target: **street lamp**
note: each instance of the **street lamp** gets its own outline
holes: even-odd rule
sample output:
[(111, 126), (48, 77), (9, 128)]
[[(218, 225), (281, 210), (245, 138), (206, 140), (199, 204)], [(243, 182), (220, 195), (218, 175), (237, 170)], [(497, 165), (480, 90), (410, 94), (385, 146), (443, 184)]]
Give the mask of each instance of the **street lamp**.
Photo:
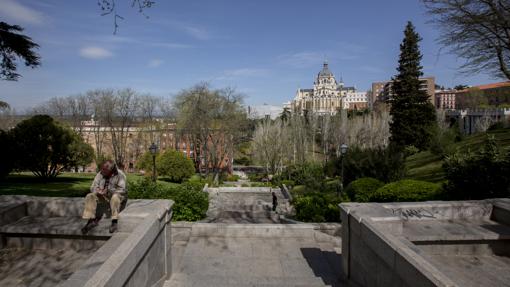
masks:
[(150, 153), (152, 154), (153, 160), (153, 167), (152, 176), (153, 182), (156, 182), (156, 155), (158, 151), (158, 146), (153, 142), (149, 148)]
[(343, 192), (344, 180), (344, 158), (348, 150), (348, 147), (345, 143), (340, 146), (341, 156), (341, 175), (340, 190), (340, 194), (338, 194), (339, 197), (342, 192)]

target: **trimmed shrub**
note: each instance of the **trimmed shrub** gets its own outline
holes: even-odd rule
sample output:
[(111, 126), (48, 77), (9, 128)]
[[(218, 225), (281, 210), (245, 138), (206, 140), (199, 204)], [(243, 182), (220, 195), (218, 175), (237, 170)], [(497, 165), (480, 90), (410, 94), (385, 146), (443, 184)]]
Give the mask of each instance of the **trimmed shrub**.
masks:
[(295, 186), (295, 182), (292, 180), (282, 180), (281, 182), (282, 186), (284, 183), (287, 187), (288, 188), (293, 188), (291, 187)]
[(302, 185), (297, 185), (295, 186), (291, 189), (291, 191), (292, 193), (297, 195), (301, 195), (306, 193), (306, 186)]
[(167, 150), (157, 158), (156, 168), (159, 175), (161, 176), (168, 177), (170, 181), (175, 182), (181, 182), (185, 179), (191, 177), (195, 172), (193, 161), (185, 156), (184, 154), (175, 150)]
[(208, 207), (208, 193), (202, 192), (203, 184), (200, 182), (186, 182), (179, 186), (172, 187), (164, 186), (162, 184), (152, 182), (148, 177), (134, 182), (130, 182), (128, 196), (133, 199), (172, 199), (175, 203), (173, 207), (173, 221), (196, 221), (205, 218)]
[(442, 190), (441, 185), (434, 183), (423, 181), (406, 179), (384, 185), (378, 189), (369, 197), (370, 201), (377, 202), (411, 202), (431, 200), (438, 199)]
[(225, 181), (229, 181), (234, 182), (239, 180), (240, 176), (238, 175), (230, 174), (232, 175), (227, 175), (225, 179)]
[(337, 197), (318, 193), (310, 193), (312, 194), (297, 197), (293, 203), (296, 210), (296, 219), (305, 222), (338, 222), (340, 219), (340, 213), (338, 205), (341, 201)]
[(203, 180), (202, 177), (198, 174), (195, 174), (191, 176), (188, 180), (188, 182), (200, 182), (200, 184)]
[(345, 190), (345, 192), (352, 201), (357, 202), (369, 202), (371, 197), (378, 189), (384, 185), (384, 183), (374, 178), (367, 177), (365, 178), (361, 178), (354, 181), (349, 184)]

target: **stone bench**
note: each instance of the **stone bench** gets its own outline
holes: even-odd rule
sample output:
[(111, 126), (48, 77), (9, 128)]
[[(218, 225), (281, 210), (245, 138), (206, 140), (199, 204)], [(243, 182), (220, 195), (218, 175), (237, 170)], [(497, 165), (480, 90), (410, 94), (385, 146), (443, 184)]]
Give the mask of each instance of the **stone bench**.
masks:
[(1, 248), (17, 247), (27, 249), (57, 249), (62, 250), (68, 248), (79, 250), (88, 248), (95, 251), (68, 279), (57, 286), (161, 286), (171, 272), (170, 242), (171, 232), (169, 224), (172, 216), (172, 200), (129, 200), (127, 206), (119, 215), (119, 228), (117, 233), (109, 234), (108, 227), (111, 221), (103, 219), (98, 226), (85, 236), (81, 234), (81, 227), (86, 223), (80, 216), (84, 202), (84, 198), (61, 198), (14, 196), (0, 196), (0, 231), (1, 241), (7, 244)]

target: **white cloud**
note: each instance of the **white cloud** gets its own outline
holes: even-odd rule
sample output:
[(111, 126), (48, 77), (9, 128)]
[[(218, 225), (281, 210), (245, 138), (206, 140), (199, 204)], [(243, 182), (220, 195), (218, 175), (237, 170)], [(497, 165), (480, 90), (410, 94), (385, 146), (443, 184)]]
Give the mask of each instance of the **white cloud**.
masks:
[(155, 68), (161, 66), (164, 62), (163, 60), (159, 59), (153, 59), (149, 61), (148, 66), (152, 68)]
[(89, 47), (84, 47), (80, 49), (80, 55), (85, 58), (94, 59), (99, 59), (108, 58), (113, 56), (113, 53), (106, 49), (100, 47), (94, 46), (87, 46)]
[(44, 23), (45, 18), (43, 14), (29, 7), (23, 5), (16, 1), (8, 0), (0, 0), (0, 15), (16, 23), (13, 24), (30, 24), (39, 25)]

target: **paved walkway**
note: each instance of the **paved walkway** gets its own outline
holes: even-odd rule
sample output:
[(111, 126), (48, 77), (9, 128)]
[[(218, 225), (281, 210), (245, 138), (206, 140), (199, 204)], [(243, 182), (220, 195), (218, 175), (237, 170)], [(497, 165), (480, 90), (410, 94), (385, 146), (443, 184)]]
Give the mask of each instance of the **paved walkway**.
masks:
[(201, 224), (199, 228), (193, 227), (187, 239), (175, 240), (172, 246), (173, 258), (173, 274), (164, 286), (169, 287), (194, 286), (198, 287), (231, 286), (298, 286), (302, 287), (329, 286), (347, 286), (341, 283), (341, 258), (339, 240), (324, 234), (309, 227), (294, 225), (238, 224)]

